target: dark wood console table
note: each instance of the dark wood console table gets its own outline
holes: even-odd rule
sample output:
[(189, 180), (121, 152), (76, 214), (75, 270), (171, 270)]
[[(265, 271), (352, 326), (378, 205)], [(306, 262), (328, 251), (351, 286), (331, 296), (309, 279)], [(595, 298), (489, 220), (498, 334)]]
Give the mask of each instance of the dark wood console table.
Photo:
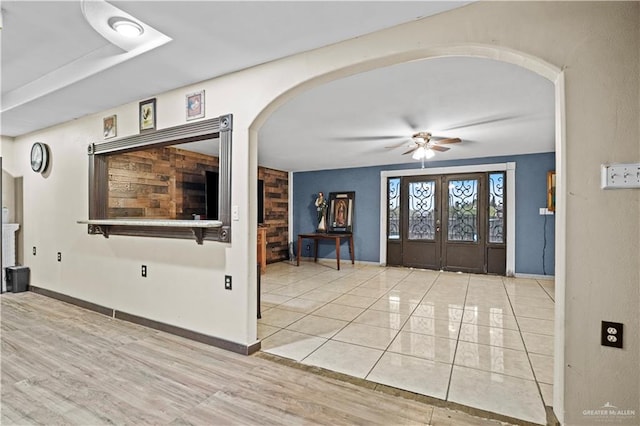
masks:
[(298, 240), (296, 266), (299, 266), (303, 239), (312, 239), (314, 242), (314, 262), (317, 262), (318, 254), (318, 242), (321, 240), (334, 240), (335, 242), (336, 255), (337, 269), (340, 270), (340, 247), (342, 239), (348, 239), (349, 245), (349, 250), (352, 264), (354, 264), (354, 254), (353, 233), (311, 233), (309, 234), (298, 234)]

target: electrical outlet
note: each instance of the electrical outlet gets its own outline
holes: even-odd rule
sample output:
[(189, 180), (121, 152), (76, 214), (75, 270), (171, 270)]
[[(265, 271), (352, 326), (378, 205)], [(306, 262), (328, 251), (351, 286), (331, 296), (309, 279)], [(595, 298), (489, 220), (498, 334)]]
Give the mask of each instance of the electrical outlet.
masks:
[(146, 265), (142, 265), (141, 268), (141, 276), (143, 277), (147, 277), (147, 267)]
[(601, 338), (601, 345), (619, 348), (623, 348), (623, 324), (621, 323), (602, 321)]
[(60, 262), (61, 262), (62, 258), (61, 252), (58, 252), (57, 255), (57, 261)]
[(33, 246), (32, 252), (35, 257), (36, 254), (36, 248), (37, 247)]
[(225, 286), (225, 290), (232, 290), (232, 277), (229, 275), (225, 275), (225, 282), (224, 280)]

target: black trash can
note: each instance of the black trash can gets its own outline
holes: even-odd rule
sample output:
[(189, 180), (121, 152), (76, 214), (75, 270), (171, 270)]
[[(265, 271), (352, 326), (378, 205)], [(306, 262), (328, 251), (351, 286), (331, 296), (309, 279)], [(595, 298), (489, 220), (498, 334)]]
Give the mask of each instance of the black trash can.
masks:
[(5, 268), (6, 284), (6, 291), (15, 293), (27, 291), (29, 286), (30, 278), (30, 268), (23, 266), (11, 266)]

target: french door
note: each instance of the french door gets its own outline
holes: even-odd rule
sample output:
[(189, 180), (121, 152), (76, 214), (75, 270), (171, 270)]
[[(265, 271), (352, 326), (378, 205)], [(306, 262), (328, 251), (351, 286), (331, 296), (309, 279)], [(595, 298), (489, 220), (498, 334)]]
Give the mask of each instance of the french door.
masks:
[(479, 273), (492, 273), (504, 275), (506, 269), (505, 208), (504, 172), (433, 176), (413, 176), (388, 178), (387, 227), (387, 264), (410, 267)]

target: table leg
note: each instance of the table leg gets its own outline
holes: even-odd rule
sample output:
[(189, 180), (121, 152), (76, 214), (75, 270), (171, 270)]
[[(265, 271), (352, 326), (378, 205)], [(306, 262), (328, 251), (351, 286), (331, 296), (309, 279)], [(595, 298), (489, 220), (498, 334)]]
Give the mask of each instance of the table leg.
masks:
[(298, 237), (297, 251), (296, 266), (299, 266), (300, 256), (301, 256), (302, 238), (300, 237)]
[(352, 264), (356, 263), (354, 261), (355, 256), (354, 253), (353, 236), (350, 236), (349, 239), (349, 249), (351, 257)]
[(318, 254), (318, 246), (319, 240), (316, 238), (314, 238), (314, 262), (317, 262)]
[(337, 266), (337, 270), (340, 270), (340, 237), (336, 237), (335, 239), (336, 249), (336, 256)]

